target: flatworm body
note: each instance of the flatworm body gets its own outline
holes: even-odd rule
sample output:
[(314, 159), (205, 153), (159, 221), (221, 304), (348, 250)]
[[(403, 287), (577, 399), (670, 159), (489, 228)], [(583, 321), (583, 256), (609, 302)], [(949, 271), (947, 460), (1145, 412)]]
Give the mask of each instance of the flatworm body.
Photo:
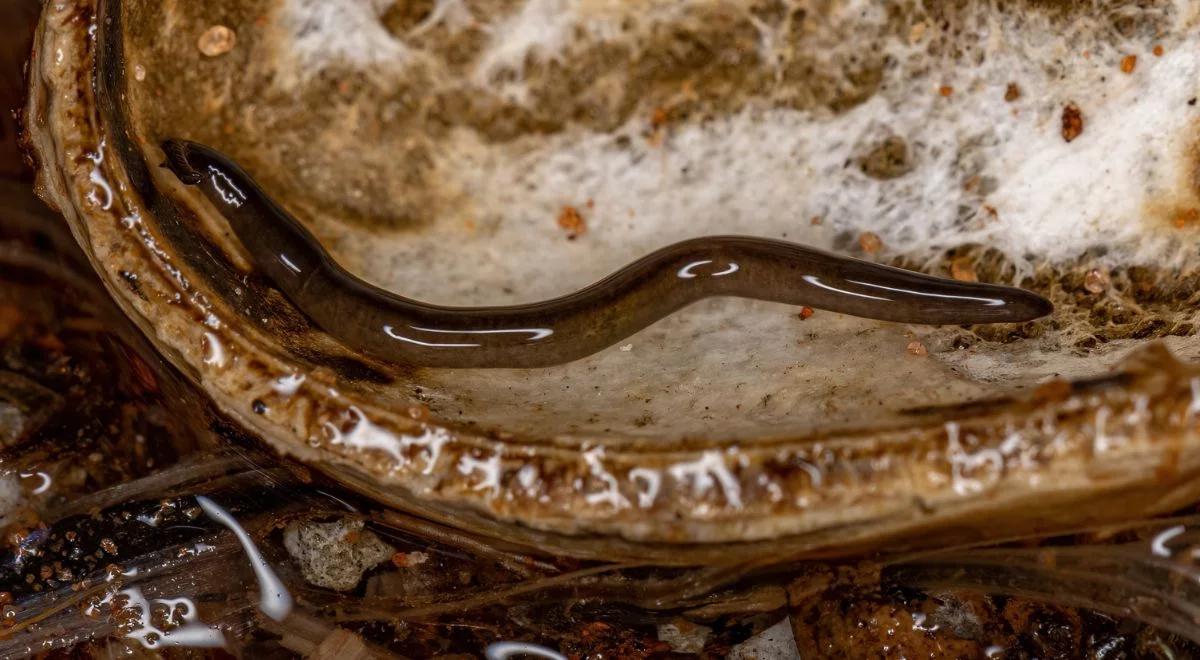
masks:
[(412, 366), (448, 368), (530, 368), (561, 364), (593, 354), (700, 299), (715, 296), (733, 296), (812, 307), (872, 319), (915, 324), (968, 324), (1028, 321), (1046, 315), (1054, 309), (1047, 299), (1018, 288), (950, 280), (835, 255), (789, 242), (755, 237), (717, 236), (692, 239), (659, 249), (579, 291), (546, 301), (513, 306), (457, 307), (430, 305), (373, 286), (344, 270), (301, 223), (272, 200), (239, 165), (214, 149), (189, 141), (169, 140), (163, 145), (169, 167), (184, 184), (197, 186), (227, 220), (256, 265), (315, 324), (350, 347), (386, 360)]

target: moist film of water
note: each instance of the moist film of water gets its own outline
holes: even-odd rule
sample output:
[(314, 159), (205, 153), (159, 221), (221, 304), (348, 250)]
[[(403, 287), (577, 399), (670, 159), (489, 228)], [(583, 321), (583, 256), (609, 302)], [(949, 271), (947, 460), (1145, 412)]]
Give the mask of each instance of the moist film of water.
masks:
[[(417, 657), (512, 659), (683, 657), (725, 658), (922, 657), (1054, 658), (1195, 657), (1200, 649), (1200, 518), (1189, 509), (1169, 518), (896, 556), (805, 562), (761, 571), (737, 565), (690, 568), (624, 564), (540, 554), (383, 507), (291, 459), (280, 457), (219, 411), (195, 385), (165, 362), (110, 298), (61, 218), (36, 198), (11, 128), (5, 123), (0, 177), (0, 657), (247, 656), (338, 658)], [(21, 66), (30, 41), (17, 39), (0, 47), (5, 112), (20, 105)], [(39, 8), (33, 0), (15, 0), (0, 7), (0, 24), (31, 30)], [(438, 0), (413, 34), (458, 13), (460, 2)], [(199, 42), (215, 55), (233, 47), (232, 35), (213, 27)], [(289, 397), (305, 382), (304, 374), (284, 374), (271, 387)], [(214, 335), (206, 347), (206, 361), (219, 365), (230, 357)], [(113, 190), (96, 178), (97, 204), (111, 203)]]

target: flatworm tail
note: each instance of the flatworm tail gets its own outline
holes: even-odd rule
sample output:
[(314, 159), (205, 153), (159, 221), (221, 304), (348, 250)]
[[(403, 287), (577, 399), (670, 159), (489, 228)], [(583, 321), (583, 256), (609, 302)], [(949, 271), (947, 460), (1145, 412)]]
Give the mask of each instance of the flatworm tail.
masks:
[(971, 324), (1027, 321), (1049, 314), (1054, 309), (1047, 299), (1018, 288), (950, 280), (835, 255), (785, 241), (741, 236), (715, 236), (688, 240), (657, 250), (582, 290), (554, 299), (525, 305), (469, 308), (431, 305), (397, 295), (364, 282), (339, 266), (305, 227), (268, 197), (247, 173), (223, 154), (201, 144), (171, 139), (164, 144), (168, 167), (186, 184), (197, 185), (224, 216), (261, 271), (319, 327), (352, 348), (405, 365), (450, 368), (533, 368), (565, 363), (599, 351), (695, 301), (712, 296), (734, 296), (806, 306), (873, 319), (916, 324)]

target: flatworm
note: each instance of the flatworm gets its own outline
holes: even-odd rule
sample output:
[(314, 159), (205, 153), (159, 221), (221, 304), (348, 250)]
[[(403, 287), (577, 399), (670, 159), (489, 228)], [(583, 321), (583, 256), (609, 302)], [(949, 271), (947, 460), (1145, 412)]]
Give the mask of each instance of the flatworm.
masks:
[(301, 223), (274, 202), (240, 166), (210, 147), (183, 140), (168, 140), (163, 144), (167, 166), (184, 184), (197, 186), (226, 219), (258, 269), (315, 324), (351, 348), (403, 365), (444, 368), (529, 368), (563, 364), (595, 353), (696, 301), (713, 296), (730, 296), (807, 306), (871, 319), (916, 324), (967, 324), (1023, 322), (1051, 313), (1050, 301), (1020, 288), (951, 280), (836, 255), (786, 241), (744, 236), (714, 236), (686, 240), (654, 251), (580, 291), (545, 301), (512, 306), (452, 307), (427, 304), (383, 290), (355, 277), (339, 265)]

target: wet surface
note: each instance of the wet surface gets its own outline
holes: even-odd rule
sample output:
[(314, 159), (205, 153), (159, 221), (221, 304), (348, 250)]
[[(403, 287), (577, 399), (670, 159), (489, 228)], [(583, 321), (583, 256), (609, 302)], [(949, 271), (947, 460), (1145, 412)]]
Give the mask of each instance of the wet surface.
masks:
[[(721, 568), (660, 567), (568, 558), (512, 546), (386, 508), (273, 451), (222, 413), (190, 381), (167, 364), (109, 297), (61, 220), (32, 196), (26, 171), (8, 157), (0, 171), (15, 173), (0, 188), (0, 606), (0, 658), (56, 651), (76, 657), (135, 656), (160, 651), (217, 657), (499, 657), (522, 649), (532, 657), (619, 658), (969, 657), (1042, 658), (1190, 657), (1197, 654), (1197, 522), (1189, 508), (1173, 519), (1105, 528), (1049, 539), (1024, 539), (995, 548), (972, 548), (905, 556), (833, 562), (799, 562), (760, 571), (733, 561)], [(388, 20), (403, 30), (413, 21), (399, 11)]]

